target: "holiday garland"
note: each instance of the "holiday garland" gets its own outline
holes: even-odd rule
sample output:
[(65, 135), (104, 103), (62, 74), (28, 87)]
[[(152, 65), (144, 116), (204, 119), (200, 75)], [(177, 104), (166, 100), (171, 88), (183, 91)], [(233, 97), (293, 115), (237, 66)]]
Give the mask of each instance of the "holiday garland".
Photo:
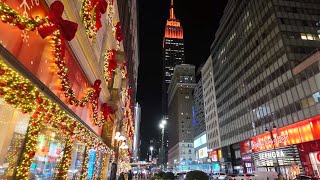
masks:
[(80, 179), (80, 180), (84, 180), (87, 179), (88, 172), (87, 168), (87, 164), (88, 164), (90, 159), (89, 158), (89, 150), (86, 150), (84, 162), (84, 167), (83, 165), (82, 170), (81, 174), (82, 172)]
[(87, 34), (90, 39), (95, 37), (97, 33), (97, 32), (102, 26), (101, 19), (101, 15), (105, 13), (107, 11), (108, 3), (104, 0), (84, 0), (83, 3), (81, 10), (82, 14), (82, 20)]
[(124, 62), (122, 65), (121, 70), (121, 74), (123, 79), (127, 79), (128, 78), (127, 69), (127, 62)]
[(8, 24), (16, 26), (20, 29), (23, 30), (32, 31), (36, 30), (40, 27), (48, 22), (47, 19), (47, 18), (42, 17), (30, 18), (22, 16), (13, 9), (4, 3), (0, 1), (0, 13), (1, 21)]
[(109, 50), (110, 49), (106, 50), (104, 57), (105, 60), (104, 61), (104, 78), (107, 84), (108, 83), (111, 81), (113, 75), (113, 71), (117, 68), (118, 61), (116, 58), (115, 60), (116, 50), (113, 49)]
[(114, 10), (113, 7), (114, 5), (113, 0), (109, 0), (108, 2), (107, 13), (107, 24), (109, 25), (113, 25)]
[(102, 165), (100, 163), (100, 151), (97, 150), (96, 153), (95, 161), (95, 165), (94, 166), (96, 167), (94, 171), (93, 178), (94, 179), (98, 179), (99, 168), (97, 167), (101, 167), (98, 165)]
[(123, 41), (124, 37), (121, 27), (121, 22), (117, 22), (117, 24), (115, 26), (115, 34), (117, 42), (117, 49), (120, 49), (120, 43)]

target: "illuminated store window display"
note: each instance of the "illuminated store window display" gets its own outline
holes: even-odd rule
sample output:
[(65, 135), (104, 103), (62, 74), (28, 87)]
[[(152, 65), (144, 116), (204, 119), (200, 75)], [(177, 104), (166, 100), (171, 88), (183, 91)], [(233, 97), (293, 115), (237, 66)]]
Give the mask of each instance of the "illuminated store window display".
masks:
[(30, 179), (52, 179), (53, 176), (56, 170), (59, 166), (59, 163), (63, 154), (63, 150), (65, 145), (65, 139), (59, 136), (59, 133), (56, 132), (50, 129), (42, 129), (38, 137), (37, 144), (37, 148), (36, 153), (34, 157), (34, 160), (30, 167)]
[(76, 179), (80, 178), (81, 174), (81, 171), (83, 166), (85, 151), (85, 145), (82, 143), (78, 141), (77, 140), (74, 144), (74, 146), (72, 154), (71, 163), (68, 173), (68, 179)]
[(97, 151), (92, 149), (92, 150), (89, 151), (89, 162), (87, 166), (88, 168), (88, 173), (87, 177), (88, 179), (92, 179), (94, 174), (95, 168), (96, 168), (95, 165)]
[(13, 108), (9, 105), (0, 97), (0, 179), (11, 179), (14, 173), (14, 171), (17, 166), (19, 158), (23, 145), (30, 118), (29, 116), (20, 112), (20, 111)]

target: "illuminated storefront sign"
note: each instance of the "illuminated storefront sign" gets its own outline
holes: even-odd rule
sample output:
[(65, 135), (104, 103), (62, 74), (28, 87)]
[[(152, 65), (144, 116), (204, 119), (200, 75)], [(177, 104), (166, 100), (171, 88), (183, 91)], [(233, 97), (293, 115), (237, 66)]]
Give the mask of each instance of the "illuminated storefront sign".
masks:
[(202, 158), (208, 157), (207, 148), (208, 147), (205, 147), (199, 150), (199, 156), (200, 160)]
[(203, 135), (195, 140), (194, 143), (194, 148), (196, 148), (202, 145), (207, 143), (207, 141), (206, 134)]
[(251, 140), (251, 145), (252, 149), (258, 149), (264, 146), (271, 146), (269, 145), (273, 146), (273, 144), (276, 146), (283, 143), (287, 143), (289, 139), (288, 134), (283, 134), (285, 135), (276, 136), (273, 141), (271, 138), (267, 139), (259, 139), (259, 141), (258, 142), (252, 141)]
[[(320, 139), (320, 115), (315, 117), (311, 118), (291, 125), (279, 128), (275, 128), (271, 132), (267, 132), (251, 138), (251, 146), (252, 152), (257, 152), (271, 149), (275, 148), (284, 147), (291, 145), (298, 144), (311, 141), (318, 140)], [(242, 153), (248, 153), (248, 150), (242, 150)], [(273, 136), (273, 140), (270, 138)], [(242, 149), (247, 149), (246, 147)], [(245, 147), (245, 143), (243, 146)]]
[(271, 159), (276, 158), (285, 157), (285, 153), (281, 150), (276, 150), (278, 151), (274, 151), (259, 153), (259, 158), (260, 160), (267, 159)]
[(242, 158), (243, 161), (248, 161), (252, 160), (252, 158), (250, 154), (246, 154), (248, 155), (243, 155)]
[(219, 161), (218, 160), (218, 154), (217, 150), (212, 150), (214, 151), (210, 151), (208, 155), (209, 155), (209, 159), (210, 157), (213, 162)]

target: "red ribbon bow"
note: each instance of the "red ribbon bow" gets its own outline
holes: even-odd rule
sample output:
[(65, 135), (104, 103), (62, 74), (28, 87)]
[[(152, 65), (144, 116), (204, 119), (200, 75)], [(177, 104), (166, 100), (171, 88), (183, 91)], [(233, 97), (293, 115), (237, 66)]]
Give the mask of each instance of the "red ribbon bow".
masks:
[(118, 61), (116, 58), (115, 60), (116, 50), (112, 49), (111, 52), (110, 59), (108, 59), (108, 72), (109, 70), (111, 77), (112, 75), (111, 71), (113, 71), (117, 68), (118, 62)]
[(121, 42), (122, 41), (124, 37), (123, 38), (123, 33), (121, 29), (121, 22), (118, 22), (115, 27), (116, 27), (116, 38), (118, 42)]
[(44, 38), (45, 38), (50, 35), (55, 31), (58, 30), (60, 30), (60, 35), (69, 41), (73, 39), (77, 30), (78, 24), (67, 20), (63, 20), (62, 17), (63, 12), (64, 10), (64, 6), (62, 2), (60, 1), (55, 1), (55, 2), (51, 4), (49, 12), (49, 22), (53, 23), (53, 25), (51, 26), (45, 26), (38, 29), (38, 31), (41, 37)]
[(108, 70), (111, 71), (115, 70), (117, 67), (118, 61), (115, 59), (110, 59), (109, 62)]
[(108, 4), (105, 0), (93, 0), (91, 1), (93, 5), (94, 7), (95, 5), (96, 21), (96, 27), (98, 31), (102, 26), (101, 19), (102, 14), (104, 14), (106, 12)]
[(110, 117), (110, 119), (113, 123), (113, 120), (110, 116), (110, 115), (115, 113), (115, 112), (112, 106), (110, 106), (106, 103), (104, 103), (101, 108), (101, 110), (103, 114), (105, 120), (107, 120), (108, 117)]
[(95, 90), (95, 94), (94, 98), (99, 98), (99, 97), (101, 90), (100, 86), (102, 82), (100, 79), (97, 79), (94, 83), (93, 87), (91, 87)]

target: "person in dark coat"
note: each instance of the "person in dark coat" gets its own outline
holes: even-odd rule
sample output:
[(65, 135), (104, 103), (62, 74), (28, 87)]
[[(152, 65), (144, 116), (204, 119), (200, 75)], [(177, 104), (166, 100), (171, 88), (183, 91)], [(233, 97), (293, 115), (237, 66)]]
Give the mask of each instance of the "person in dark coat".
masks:
[(128, 180), (132, 180), (133, 178), (133, 174), (131, 170), (129, 170), (128, 175)]
[(125, 173), (121, 172), (119, 177), (118, 180), (126, 180), (124, 178), (124, 174)]

